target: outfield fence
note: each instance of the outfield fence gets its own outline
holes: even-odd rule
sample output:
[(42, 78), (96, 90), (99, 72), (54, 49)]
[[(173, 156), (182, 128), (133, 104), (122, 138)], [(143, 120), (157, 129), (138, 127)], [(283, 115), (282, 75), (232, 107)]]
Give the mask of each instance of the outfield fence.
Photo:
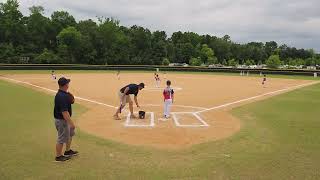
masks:
[(139, 71), (155, 71), (158, 67), (160, 71), (170, 71), (193, 72), (209, 72), (232, 73), (238, 73), (243, 72), (253, 74), (258, 74), (262, 73), (267, 74), (291, 75), (314, 76), (314, 73), (320, 73), (320, 71), (316, 70), (301, 70), (291, 69), (293, 70), (287, 69), (256, 69), (234, 68), (219, 68), (199, 67), (195, 67), (191, 66), (187, 67), (179, 67), (175, 66), (173, 67), (167, 66), (145, 65), (86, 65), (64, 64), (0, 64), (0, 70), (116, 70)]

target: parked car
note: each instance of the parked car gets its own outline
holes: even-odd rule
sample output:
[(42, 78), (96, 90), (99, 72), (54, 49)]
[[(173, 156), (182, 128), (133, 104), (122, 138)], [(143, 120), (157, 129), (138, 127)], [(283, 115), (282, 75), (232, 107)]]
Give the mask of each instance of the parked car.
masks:
[(177, 66), (188, 67), (189, 65), (185, 63), (170, 63), (169, 65), (170, 67)]

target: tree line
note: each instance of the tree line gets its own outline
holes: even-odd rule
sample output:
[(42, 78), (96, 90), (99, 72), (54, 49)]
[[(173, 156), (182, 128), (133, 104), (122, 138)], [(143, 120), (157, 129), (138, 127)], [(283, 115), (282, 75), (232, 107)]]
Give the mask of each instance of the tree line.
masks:
[(33, 6), (29, 8), (30, 16), (24, 16), (19, 10), (19, 2), (16, 0), (8, 0), (0, 5), (0, 63), (26, 63), (57, 64), (61, 63), (68, 64), (77, 64), (120, 65), (124, 64), (141, 65), (167, 65), (170, 63), (185, 63), (193, 65), (212, 64), (219, 64), (233, 66), (240, 64), (250, 65), (257, 64), (266, 64), (271, 67), (277, 67), (282, 64), (286, 64), (294, 66), (299, 65), (315, 65), (320, 64), (320, 55), (315, 53), (313, 49), (299, 49), (285, 45), (280, 45), (273, 41), (264, 43), (260, 42), (252, 42), (244, 44), (237, 43), (232, 41), (229, 35), (221, 37), (209, 35), (202, 35), (192, 32), (174, 32), (170, 38), (165, 31), (151, 31), (147, 28), (135, 25), (130, 27), (121, 26), (119, 21), (112, 18), (98, 18), (95, 20), (90, 19), (77, 22), (73, 16), (65, 11), (56, 11), (52, 13), (50, 17), (44, 16), (44, 8), (41, 6)]

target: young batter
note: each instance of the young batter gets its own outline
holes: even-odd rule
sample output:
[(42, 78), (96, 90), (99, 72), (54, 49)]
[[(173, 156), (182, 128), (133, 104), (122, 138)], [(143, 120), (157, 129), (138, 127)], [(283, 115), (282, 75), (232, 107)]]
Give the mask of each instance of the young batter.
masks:
[(170, 117), (170, 113), (171, 105), (173, 104), (174, 98), (174, 91), (171, 87), (171, 81), (169, 80), (166, 82), (167, 86), (164, 90), (163, 92), (164, 102), (164, 118), (168, 118)]

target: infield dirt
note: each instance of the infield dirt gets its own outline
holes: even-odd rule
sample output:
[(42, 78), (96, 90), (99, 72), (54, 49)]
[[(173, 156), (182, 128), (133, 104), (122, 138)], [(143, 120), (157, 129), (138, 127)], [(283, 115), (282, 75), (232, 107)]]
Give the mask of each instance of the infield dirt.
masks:
[[(223, 139), (231, 136), (239, 130), (243, 124), (228, 112), (233, 108), (251, 102), (270, 97), (287, 91), (279, 91), (287, 88), (294, 89), (300, 85), (306, 85), (312, 82), (308, 80), (296, 80), (290, 79), (268, 78), (266, 87), (261, 86), (262, 78), (258, 77), (231, 76), (200, 74), (192, 74), (170, 73), (166, 74), (166, 79), (171, 79), (175, 94), (175, 100), (172, 108), (172, 112), (180, 112), (176, 115), (180, 124), (189, 125), (201, 125), (199, 121), (194, 115), (189, 113), (196, 112), (210, 126), (206, 127), (178, 127), (172, 118), (166, 121), (162, 119), (163, 106), (162, 91), (165, 86), (165, 80), (163, 74), (160, 74), (162, 88), (155, 88), (154, 78), (152, 73), (121, 73), (119, 81), (115, 73), (76, 73), (64, 74), (60, 72), (56, 74), (59, 77), (63, 76), (71, 78), (70, 91), (76, 96), (112, 106), (110, 107), (83, 100), (77, 100), (77, 103), (85, 106), (88, 110), (77, 119), (77, 126), (82, 130), (96, 136), (128, 144), (146, 146), (150, 146), (165, 149), (176, 149), (185, 148), (195, 144), (203, 143), (209, 141)], [(127, 110), (122, 113), (122, 121), (113, 120), (113, 115), (119, 103), (118, 92), (120, 88), (130, 83), (139, 83), (144, 81), (146, 88), (139, 93), (138, 98), (141, 106), (141, 110), (154, 113), (154, 119), (155, 125), (152, 127), (126, 127), (125, 125)], [(5, 77), (29, 83), (57, 91), (57, 82), (52, 79), (50, 73), (46, 74), (6, 74)], [(256, 96), (256, 98), (215, 109), (209, 109), (211, 108), (249, 98)], [(150, 115), (148, 115), (145, 120), (133, 120), (129, 123), (136, 124), (149, 124)], [(138, 107), (134, 107), (135, 111), (139, 111)], [(271, 91), (276, 93), (269, 94)], [(268, 95), (259, 97), (264, 94)]]

